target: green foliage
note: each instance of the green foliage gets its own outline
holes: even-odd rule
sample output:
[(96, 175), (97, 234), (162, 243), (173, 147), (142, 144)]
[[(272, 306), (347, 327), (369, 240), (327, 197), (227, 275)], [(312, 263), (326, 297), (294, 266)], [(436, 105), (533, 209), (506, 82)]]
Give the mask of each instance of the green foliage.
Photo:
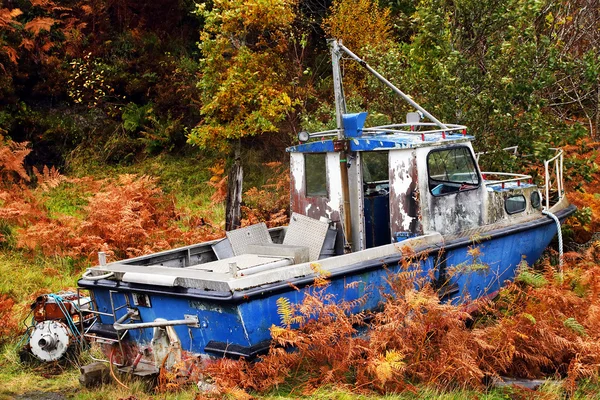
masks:
[(565, 319), (563, 323), (565, 327), (566, 327), (572, 330), (581, 336), (588, 336), (586, 332), (585, 327), (578, 322), (575, 318), (570, 317), (566, 319)]
[(585, 227), (589, 227), (592, 221), (593, 211), (591, 207), (581, 207), (583, 208), (578, 208), (573, 216), (573, 218), (577, 220), (580, 226)]
[[(394, 12), (391, 17), (403, 25), (403, 31), (398, 33), (396, 42), (382, 51), (375, 45), (361, 48), (360, 55), (394, 83), (408, 93), (441, 120), (467, 125), (478, 139), (476, 145), (483, 151), (518, 145), (520, 153), (542, 158), (550, 145), (560, 146), (574, 141), (596, 129), (591, 122), (597, 121), (597, 101), (591, 94), (598, 91), (598, 41), (592, 38), (580, 46), (585, 50), (582, 55), (567, 38), (569, 32), (574, 33), (572, 10), (566, 1), (510, 0), (484, 2), (471, 0), (423, 0), (416, 2), (388, 2)], [(374, 78), (368, 76), (366, 86), (354, 78), (346, 79), (347, 93), (354, 93), (359, 86), (363, 101), (362, 109), (387, 115), (393, 120), (402, 121), (409, 108), (397, 99)], [(486, 168), (496, 168), (507, 163), (504, 154), (498, 153), (485, 158)], [(314, 125), (313, 121), (320, 119), (321, 111), (317, 109), (306, 117), (306, 126)], [(584, 117), (589, 121), (587, 132), (581, 123), (564, 123), (568, 117), (579, 121)], [(590, 168), (582, 164), (579, 168), (584, 176), (590, 176)], [(527, 161), (522, 157), (511, 161), (517, 164)], [(591, 35), (589, 28), (580, 35)]]
[(533, 271), (529, 269), (521, 270), (515, 279), (517, 282), (521, 282), (527, 285), (529, 285), (535, 288), (539, 288), (544, 286), (548, 284), (548, 282), (544, 275)]
[(152, 102), (139, 107), (136, 103), (128, 103), (123, 109), (122, 115), (123, 125), (126, 131), (131, 132), (135, 132), (141, 129), (148, 121), (153, 112), (153, 108)]

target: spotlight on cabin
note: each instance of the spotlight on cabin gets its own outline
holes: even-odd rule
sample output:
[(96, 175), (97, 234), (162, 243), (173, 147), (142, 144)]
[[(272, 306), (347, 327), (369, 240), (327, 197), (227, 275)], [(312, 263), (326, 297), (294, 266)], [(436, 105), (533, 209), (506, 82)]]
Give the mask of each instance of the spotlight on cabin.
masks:
[(306, 142), (308, 141), (310, 137), (309, 132), (305, 131), (302, 131), (298, 133), (297, 137), (300, 142)]

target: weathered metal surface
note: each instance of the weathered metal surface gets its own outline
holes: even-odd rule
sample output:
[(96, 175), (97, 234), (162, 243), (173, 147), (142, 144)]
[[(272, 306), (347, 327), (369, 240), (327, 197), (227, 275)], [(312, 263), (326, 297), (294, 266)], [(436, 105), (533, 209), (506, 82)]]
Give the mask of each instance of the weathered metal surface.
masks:
[(346, 105), (342, 82), (342, 73), (340, 63), (342, 57), (342, 53), (337, 40), (332, 40), (329, 42), (332, 62), (332, 71), (334, 86), (334, 96), (336, 112), (336, 123), (338, 130), (338, 139), (343, 139), (344, 137), (342, 117), (346, 112)]
[(390, 151), (390, 225), (392, 238), (396, 240), (403, 238), (416, 236), (423, 234), (423, 229), (420, 216), (420, 196), (418, 183), (419, 175), (418, 171), (415, 151)]
[(313, 261), (318, 260), (327, 232), (329, 228), (329, 223), (307, 217), (301, 214), (293, 213), (291, 217), (287, 232), (282, 245), (305, 246), (309, 248), (309, 261)]
[[(424, 231), (435, 231), (445, 235), (469, 230), (484, 224), (484, 213), (487, 197), (487, 190), (481, 182), (477, 188), (438, 196), (432, 196), (428, 180), (425, 175), (419, 182), (419, 187), (422, 222)], [(416, 157), (418, 170), (427, 173), (427, 157), (432, 148), (421, 148), (416, 150)], [(463, 145), (473, 154), (471, 143), (467, 143)]]
[(281, 244), (270, 244), (266, 245), (249, 245), (247, 249), (249, 253), (264, 256), (269, 256), (284, 257), (292, 259), (295, 264), (305, 263), (309, 261), (309, 248), (305, 246)]
[(305, 165), (304, 158), (302, 153), (292, 153), (290, 159), (291, 211), (319, 220), (322, 216), (334, 222), (340, 222), (340, 210), (342, 202), (342, 198), (341, 177), (339, 167), (339, 153), (327, 153), (326, 160), (327, 182), (327, 188), (328, 196), (306, 196), (305, 175)]
[[(351, 138), (349, 141), (349, 150), (354, 152), (357, 151), (370, 151), (427, 147), (434, 145), (447, 145), (470, 142), (473, 138), (472, 136), (457, 134), (443, 134), (433, 134), (423, 137), (417, 134), (380, 134)], [(301, 144), (287, 148), (286, 151), (291, 153), (324, 152), (334, 152), (334, 146), (332, 141), (327, 140)]]
[(66, 325), (59, 321), (53, 320), (48, 320), (37, 324), (33, 330), (29, 341), (32, 353), (38, 358), (43, 361), (54, 361), (59, 359), (66, 353), (70, 343), (70, 330)]
[(235, 230), (226, 232), (227, 237), (231, 245), (233, 252), (236, 256), (242, 255), (246, 253), (246, 246), (253, 244), (271, 244), (272, 240), (267, 229), (266, 224), (263, 222)]
[[(531, 193), (540, 191), (536, 185), (526, 184), (516, 185), (518, 184), (506, 184), (503, 189), (500, 185), (495, 185), (491, 187), (487, 186), (487, 201), (485, 219), (486, 224), (490, 224), (499, 222), (513, 220), (518, 217), (539, 214), (540, 208), (534, 208), (531, 203)], [(509, 214), (506, 209), (506, 199), (517, 195), (523, 195), (526, 201), (526, 207), (524, 211), (516, 214)]]
[(353, 250), (356, 251), (364, 250), (366, 247), (365, 243), (364, 224), (364, 203), (363, 182), (362, 163), (360, 153), (356, 152), (349, 152), (347, 156), (349, 160), (349, 176), (353, 178), (349, 180), (349, 194), (350, 206), (353, 211), (351, 221), (353, 226), (352, 235)]

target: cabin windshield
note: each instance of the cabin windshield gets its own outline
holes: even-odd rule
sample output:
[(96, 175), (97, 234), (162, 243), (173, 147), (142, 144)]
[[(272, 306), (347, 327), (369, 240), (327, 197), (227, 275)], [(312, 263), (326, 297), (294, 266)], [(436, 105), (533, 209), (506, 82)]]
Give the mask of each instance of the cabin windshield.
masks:
[(432, 150), (428, 155), (427, 162), (429, 177), (429, 187), (431, 192), (434, 196), (438, 196), (477, 188), (480, 182), (472, 155), (467, 147), (454, 147), (437, 150)]

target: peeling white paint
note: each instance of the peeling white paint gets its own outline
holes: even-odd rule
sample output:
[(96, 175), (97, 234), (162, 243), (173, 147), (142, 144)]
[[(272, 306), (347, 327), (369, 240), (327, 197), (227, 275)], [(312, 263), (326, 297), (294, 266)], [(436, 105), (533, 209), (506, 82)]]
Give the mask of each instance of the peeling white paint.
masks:
[[(412, 178), (409, 174), (409, 168), (413, 157), (412, 152), (406, 151), (391, 151), (389, 164), (395, 171), (391, 185), (391, 192), (395, 195), (391, 198), (402, 198), (399, 196), (411, 196), (412, 194), (410, 188), (412, 182)], [(392, 205), (399, 213), (401, 217), (401, 222), (403, 231), (408, 231), (412, 222), (415, 217), (410, 216), (401, 204)]]
[[(428, 184), (428, 180), (424, 172), (425, 178), (420, 180), (419, 185), (421, 196), (422, 222), (426, 232), (435, 231), (445, 234), (452, 234), (457, 232), (474, 228), (483, 224), (483, 214), (485, 210), (485, 204), (484, 197), (487, 196), (487, 190), (483, 184), (476, 190), (465, 191), (436, 197), (430, 194)], [(432, 148), (417, 148), (417, 160), (419, 171), (427, 171), (427, 155)], [(472, 148), (470, 143), (465, 143), (464, 146), (469, 147), (472, 155)]]
[(301, 193), (303, 185), (304, 177), (304, 157), (303, 153), (290, 153), (290, 173), (293, 177), (294, 183), (294, 189), (297, 193)]
[(328, 184), (329, 188), (329, 199), (327, 203), (327, 209), (325, 210), (328, 218), (332, 219), (333, 212), (340, 212), (342, 203), (342, 183), (340, 167), (340, 154), (336, 152), (337, 153), (327, 153), (326, 161), (327, 167), (327, 173), (329, 180)]

